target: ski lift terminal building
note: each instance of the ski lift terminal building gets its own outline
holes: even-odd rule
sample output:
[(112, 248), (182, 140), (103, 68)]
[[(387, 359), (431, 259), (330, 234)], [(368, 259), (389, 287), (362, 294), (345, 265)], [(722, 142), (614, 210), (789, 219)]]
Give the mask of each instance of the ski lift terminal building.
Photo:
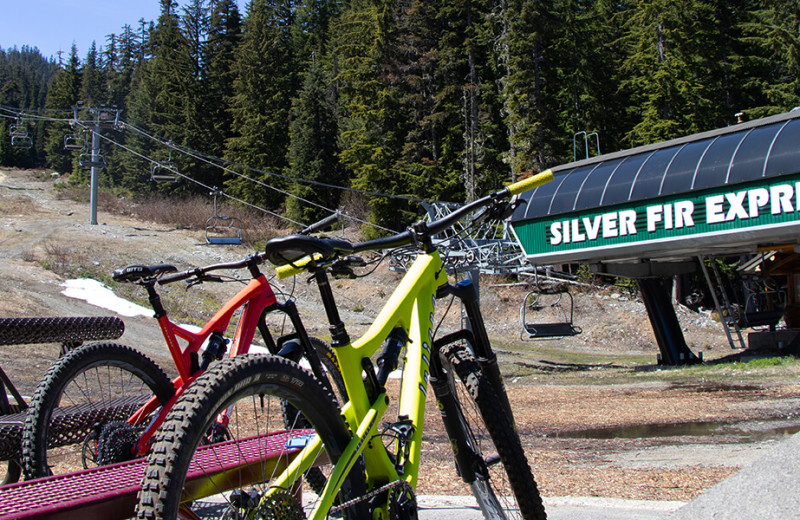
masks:
[[(537, 265), (587, 263), (595, 273), (637, 279), (665, 362), (672, 365), (698, 360), (686, 345), (664, 281), (671, 276), (703, 271), (716, 300), (721, 292), (717, 308), (728, 305), (721, 282), (712, 282), (703, 259), (735, 255), (759, 256), (761, 274), (787, 276), (786, 323), (788, 328), (800, 328), (800, 269), (800, 166), (800, 110), (652, 145), (586, 159), (553, 169), (555, 180), (523, 195), (525, 201), (512, 216), (511, 226), (529, 262)], [(729, 324), (742, 339), (738, 324), (723, 321), (733, 346)]]

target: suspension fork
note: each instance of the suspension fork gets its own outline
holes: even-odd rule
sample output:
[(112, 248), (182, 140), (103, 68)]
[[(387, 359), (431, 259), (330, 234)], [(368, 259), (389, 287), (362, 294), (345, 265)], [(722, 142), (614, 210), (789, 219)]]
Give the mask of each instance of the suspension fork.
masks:
[[(439, 375), (432, 375), (429, 380), (430, 384), (434, 391), (435, 397), (454, 456), (457, 473), (465, 483), (472, 484), (476, 478), (476, 468), (480, 468), (480, 462), (476, 454), (468, 443), (465, 430), (465, 420), (454, 395), (451, 391), (447, 376), (442, 373), (441, 367), (438, 367)], [(435, 364), (439, 365), (438, 359)]]
[[(258, 322), (258, 328), (262, 335), (269, 351), (274, 355), (278, 355), (280, 346), (288, 339), (296, 338), (299, 342), (304, 355), (310, 364), (312, 373), (326, 388), (334, 396), (332, 383), (323, 370), (322, 363), (316, 350), (311, 343), (307, 332), (303, 324), (296, 306), (292, 299), (282, 303), (276, 303), (267, 307), (263, 310)], [(287, 315), (291, 321), (294, 333), (280, 338), (277, 345), (266, 325), (266, 315), (274, 311), (280, 311)]]
[(516, 429), (513, 412), (499, 368), (496, 354), (493, 352), (479, 304), (478, 294), (476, 288), (470, 280), (463, 280), (454, 285), (448, 284), (441, 286), (437, 292), (437, 298), (452, 295), (460, 300), (467, 318), (468, 328), (445, 336), (436, 342), (440, 347), (461, 340), (465, 340), (482, 369), (483, 374), (491, 384), (512, 426)]

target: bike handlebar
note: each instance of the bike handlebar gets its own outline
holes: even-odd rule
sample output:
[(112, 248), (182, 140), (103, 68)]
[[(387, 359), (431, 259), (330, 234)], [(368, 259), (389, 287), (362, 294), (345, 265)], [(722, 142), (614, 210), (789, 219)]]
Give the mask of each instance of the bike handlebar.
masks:
[[(432, 237), (451, 227), (459, 220), (474, 210), (488, 206), (492, 203), (505, 199), (539, 186), (553, 180), (552, 170), (548, 170), (512, 184), (504, 188), (472, 202), (452, 212), (441, 219), (427, 224), (428, 234)], [(412, 242), (413, 238), (410, 229), (392, 236), (372, 240), (353, 245), (353, 252), (389, 249), (406, 245)]]
[(317, 231), (324, 229), (339, 219), (342, 213), (338, 210), (331, 215), (302, 229), (297, 233), (304, 235), (308, 235)]
[[(176, 273), (162, 276), (158, 281), (158, 285), (164, 285), (191, 278), (196, 277), (200, 278), (207, 273), (214, 271), (227, 269), (231, 270), (247, 268), (255, 264), (259, 264), (263, 262), (265, 258), (264, 253), (257, 253), (242, 260), (232, 262), (209, 265), (210, 266), (199, 267)], [(208, 280), (213, 282), (213, 279)]]
[[(429, 223), (425, 232), (426, 236), (433, 236), (451, 227), (459, 220), (474, 210), (485, 207), (529, 190), (551, 181), (554, 177), (552, 171), (548, 169), (546, 171), (517, 182), (459, 208), (441, 219)], [(347, 247), (334, 247), (335, 251), (349, 254), (372, 250), (382, 250), (394, 248), (409, 244), (414, 240), (414, 231), (410, 229), (391, 236), (375, 239), (351, 245), (337, 239), (338, 244), (346, 244)], [(315, 261), (323, 259), (322, 254), (314, 254), (284, 265), (276, 266), (275, 271), (279, 279), (287, 278), (305, 271), (305, 267), (313, 260)]]

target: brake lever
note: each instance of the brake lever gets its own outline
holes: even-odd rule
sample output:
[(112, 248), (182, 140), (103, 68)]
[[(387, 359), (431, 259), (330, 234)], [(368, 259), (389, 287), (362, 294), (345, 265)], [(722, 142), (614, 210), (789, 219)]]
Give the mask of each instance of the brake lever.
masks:
[(358, 278), (353, 270), (354, 267), (364, 267), (367, 265), (363, 258), (356, 256), (347, 256), (338, 260), (331, 266), (330, 271), (333, 277), (339, 279), (353, 279)]
[(187, 289), (193, 286), (207, 282), (224, 282), (223, 278), (217, 275), (204, 274), (199, 275), (194, 279), (187, 283)]
[(507, 220), (524, 200), (515, 195), (508, 201), (497, 201), (485, 208), (485, 210), (476, 216), (475, 220), (482, 222), (486, 220), (497, 220), (502, 221)]

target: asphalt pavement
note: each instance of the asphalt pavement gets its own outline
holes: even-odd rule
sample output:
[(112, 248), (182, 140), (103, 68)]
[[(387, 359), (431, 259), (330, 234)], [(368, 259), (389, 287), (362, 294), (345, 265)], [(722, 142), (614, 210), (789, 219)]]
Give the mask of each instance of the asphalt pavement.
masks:
[[(666, 514), (683, 506), (684, 502), (627, 500), (595, 497), (544, 497), (544, 503), (548, 520), (655, 520), (664, 518)], [(482, 520), (483, 516), (472, 497), (417, 496), (420, 520)]]

